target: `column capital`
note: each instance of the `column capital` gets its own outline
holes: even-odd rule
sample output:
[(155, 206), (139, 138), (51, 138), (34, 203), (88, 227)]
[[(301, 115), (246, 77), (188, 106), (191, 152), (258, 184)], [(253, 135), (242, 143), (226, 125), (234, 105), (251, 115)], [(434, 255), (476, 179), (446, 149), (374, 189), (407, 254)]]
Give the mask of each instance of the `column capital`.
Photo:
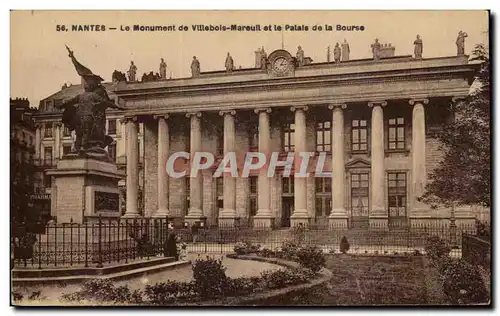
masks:
[(219, 115), (223, 116), (227, 114), (234, 116), (236, 113), (236, 111), (234, 110), (221, 110), (219, 113)]
[(121, 124), (122, 123), (135, 122), (139, 121), (138, 120), (137, 116), (127, 116), (120, 119)]
[(269, 114), (272, 111), (271, 108), (255, 108), (254, 111), (257, 115), (258, 114), (261, 112), (265, 112)]
[(387, 101), (383, 100), (379, 100), (381, 101), (372, 101), (368, 102), (368, 107), (370, 107), (370, 108), (378, 105), (382, 107), (385, 107), (387, 105)]
[(339, 108), (343, 110), (347, 108), (347, 104), (345, 103), (333, 103), (328, 105), (328, 109), (333, 110), (337, 108)]
[(166, 114), (159, 114), (153, 115), (153, 118), (157, 120), (162, 118), (166, 120), (167, 119), (169, 118), (169, 114), (165, 113)]
[(425, 105), (429, 104), (429, 99), (425, 98), (414, 98), (416, 99), (411, 99), (409, 100), (409, 104), (413, 106), (414, 105), (419, 103)]
[(308, 111), (308, 108), (310, 107), (306, 106), (293, 106), (289, 109), (293, 112), (298, 111), (296, 110)]
[(200, 112), (189, 112), (185, 114), (187, 118), (189, 118), (193, 116), (200, 118), (202, 115), (202, 113)]

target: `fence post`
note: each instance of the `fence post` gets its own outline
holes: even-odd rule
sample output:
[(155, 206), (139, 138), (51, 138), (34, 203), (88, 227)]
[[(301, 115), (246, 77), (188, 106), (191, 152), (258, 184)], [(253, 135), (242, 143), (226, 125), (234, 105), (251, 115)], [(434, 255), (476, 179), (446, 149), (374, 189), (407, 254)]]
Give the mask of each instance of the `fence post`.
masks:
[(73, 245), (73, 220), (71, 216), (70, 223), (70, 266), (72, 266), (73, 260), (72, 261)]
[(97, 266), (98, 268), (102, 268), (103, 267), (102, 260), (102, 243), (101, 239), (102, 237), (102, 233), (101, 229), (102, 223), (101, 214), (99, 214), (98, 221), (98, 262)]
[(88, 267), (88, 234), (88, 223), (86, 219), (84, 220), (85, 230), (85, 267)]
[[(39, 267), (37, 268), (41, 269), (41, 256), (42, 258), (41, 249), (41, 235), (42, 235), (40, 231), (38, 238), (38, 255)], [(42, 224), (41, 221), (40, 224)]]
[(55, 246), (54, 253), (54, 266), (57, 266), (57, 235), (57, 223), (55, 223), (54, 230), (54, 248)]
[(117, 222), (117, 233), (116, 242), (117, 246), (115, 250), (116, 250), (117, 254), (117, 262), (120, 262), (120, 248), (121, 244), (120, 231), (120, 225), (121, 225), (120, 221), (120, 217), (118, 217)]

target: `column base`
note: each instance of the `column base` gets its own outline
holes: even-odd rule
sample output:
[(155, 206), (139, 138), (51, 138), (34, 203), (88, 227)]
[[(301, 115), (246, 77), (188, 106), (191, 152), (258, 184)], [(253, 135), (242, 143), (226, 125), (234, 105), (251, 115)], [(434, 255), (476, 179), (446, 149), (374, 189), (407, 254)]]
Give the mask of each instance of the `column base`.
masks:
[(307, 210), (298, 210), (291, 215), (290, 219), (291, 223), (291, 227), (297, 226), (300, 224), (301, 224), (306, 227), (309, 226), (310, 220), (310, 218), (307, 213)]
[(387, 231), (388, 229), (388, 217), (384, 216), (379, 216), (381, 217), (369, 217), (369, 224), (370, 230), (378, 230)]
[(138, 213), (128, 213), (124, 214), (121, 218), (127, 219), (128, 218), (139, 218), (142, 216)]
[(160, 210), (156, 210), (158, 211), (154, 213), (152, 217), (155, 218), (165, 218), (169, 216), (169, 210), (167, 209), (158, 209)]
[(219, 217), (218, 224), (219, 227), (222, 228), (229, 228), (236, 227), (239, 220), (236, 216), (232, 217)]
[(203, 211), (201, 209), (195, 208), (191, 208), (188, 210), (188, 214), (185, 217), (185, 219), (198, 219), (202, 217), (203, 217)]
[(335, 216), (336, 215), (332, 216), (330, 214), (330, 216), (328, 219), (329, 229), (332, 230), (347, 230), (348, 228), (348, 217), (344, 215), (344, 216), (339, 215)]
[(257, 214), (253, 219), (253, 227), (257, 229), (271, 229), (273, 220), (272, 215), (265, 215)]

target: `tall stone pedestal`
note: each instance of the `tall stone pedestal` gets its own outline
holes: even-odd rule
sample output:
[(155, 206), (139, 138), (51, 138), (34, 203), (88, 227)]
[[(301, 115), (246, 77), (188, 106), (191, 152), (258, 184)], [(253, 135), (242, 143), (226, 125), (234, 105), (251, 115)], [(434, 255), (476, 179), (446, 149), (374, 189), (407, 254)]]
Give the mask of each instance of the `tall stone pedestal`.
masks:
[(72, 220), (75, 223), (83, 223), (85, 217), (90, 217), (102, 215), (104, 217), (120, 217), (120, 203), (118, 185), (118, 181), (125, 176), (118, 172), (115, 164), (111, 162), (77, 156), (77, 157), (59, 159), (56, 169), (48, 170), (46, 173), (54, 178), (51, 196), (52, 215), (56, 215), (58, 223), (68, 223)]

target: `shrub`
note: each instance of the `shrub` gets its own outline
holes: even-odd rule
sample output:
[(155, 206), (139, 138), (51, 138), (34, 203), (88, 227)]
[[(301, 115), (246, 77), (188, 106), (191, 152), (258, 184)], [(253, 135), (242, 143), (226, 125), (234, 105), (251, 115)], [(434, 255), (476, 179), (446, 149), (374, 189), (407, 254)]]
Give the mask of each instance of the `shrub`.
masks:
[(188, 282), (181, 282), (169, 280), (166, 282), (158, 283), (154, 285), (145, 285), (144, 293), (149, 303), (157, 305), (165, 305), (174, 302), (178, 300), (188, 300), (192, 301), (196, 300), (198, 296), (195, 289), (195, 285), (194, 281)]
[(260, 256), (265, 257), (272, 257), (276, 256), (276, 254), (273, 250), (266, 248), (264, 248), (259, 251)]
[(196, 291), (201, 298), (206, 299), (218, 297), (223, 295), (228, 291), (229, 283), (229, 279), (225, 273), (226, 268), (223, 267), (221, 259), (215, 259), (207, 256), (206, 259), (196, 259), (192, 264), (193, 277)]
[(340, 243), (340, 252), (344, 254), (345, 254), (349, 251), (350, 247), (350, 245), (346, 237), (344, 236), (343, 236)]
[(250, 242), (246, 241), (247, 242), (240, 242), (236, 243), (233, 249), (236, 254), (241, 255), (245, 254), (258, 253), (261, 247), (261, 245), (260, 244), (254, 245)]
[(72, 301), (81, 301), (83, 300), (105, 302), (120, 303), (131, 303), (138, 304), (142, 302), (142, 292), (139, 290), (132, 291), (125, 285), (117, 287), (108, 279), (92, 279), (84, 283), (81, 290), (73, 293), (66, 293), (61, 296), (61, 300)]
[(236, 243), (233, 249), (236, 254), (241, 255), (246, 254), (247, 252), (247, 244), (242, 242), (237, 242), (239, 243)]
[(446, 269), (443, 269), (443, 291), (444, 293), (452, 304), (469, 304), (486, 303), (489, 299), (486, 288), (480, 274), (475, 266), (461, 259), (462, 260), (457, 260), (449, 261)]
[(254, 293), (260, 290), (262, 286), (262, 279), (258, 277), (242, 277), (238, 278), (231, 279), (230, 284), (230, 290), (231, 296), (235, 296), (246, 295)]
[(281, 248), (282, 258), (294, 261), (298, 258), (296, 256), (299, 248), (298, 244), (292, 241), (284, 241)]
[(438, 262), (443, 256), (447, 256), (450, 253), (451, 249), (440, 237), (436, 236), (432, 236), (432, 237), (427, 238), (425, 245), (425, 250), (426, 252), (428, 257), (434, 262)]
[(298, 261), (302, 267), (310, 269), (310, 270), (315, 273), (322, 269), (321, 268), (325, 266), (326, 260), (322, 250), (315, 246), (307, 246), (299, 249), (296, 254)]
[(23, 294), (19, 292), (13, 291), (12, 292), (12, 297), (14, 301), (22, 301), (23, 299)]
[(265, 288), (269, 289), (273, 289), (282, 288), (287, 286), (300, 284), (309, 282), (314, 276), (311, 271), (306, 270), (299, 268), (294, 268), (292, 269), (288, 268), (286, 269), (281, 269), (274, 271), (266, 271), (262, 272), (261, 277)]

